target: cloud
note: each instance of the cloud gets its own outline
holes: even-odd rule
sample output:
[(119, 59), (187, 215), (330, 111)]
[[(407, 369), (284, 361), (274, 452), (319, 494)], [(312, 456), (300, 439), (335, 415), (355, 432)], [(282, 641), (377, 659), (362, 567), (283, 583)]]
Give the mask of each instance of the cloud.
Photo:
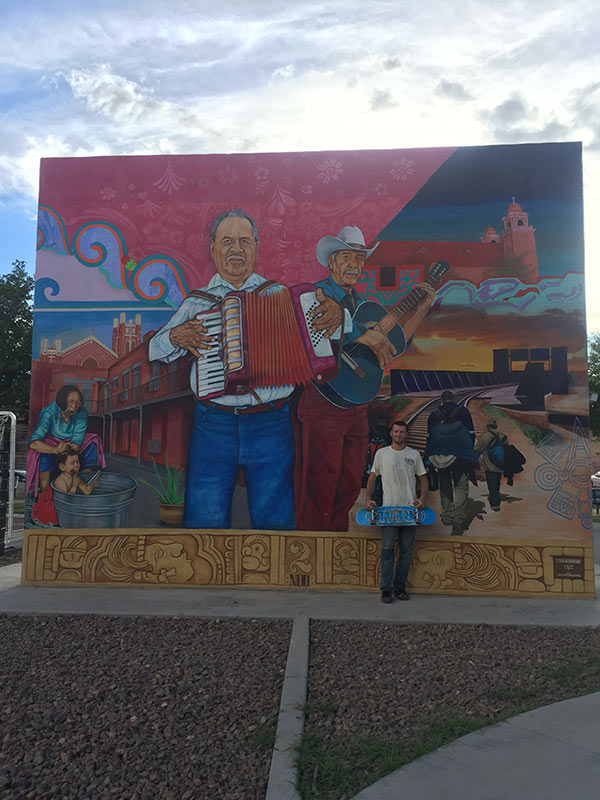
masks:
[(118, 122), (130, 120), (138, 120), (147, 115), (169, 107), (169, 103), (160, 103), (146, 91), (142, 92), (134, 82), (111, 72), (108, 65), (98, 65), (89, 69), (72, 70), (65, 78), (72, 89), (73, 95), (76, 99), (84, 100), (88, 110), (99, 113)]
[(435, 90), (437, 94), (454, 100), (463, 101), (468, 101), (473, 99), (473, 95), (467, 91), (461, 83), (451, 81), (444, 79), (442, 79), (437, 86)]
[(390, 56), (392, 57), (387, 57), (383, 59), (381, 63), (384, 70), (388, 71), (393, 70), (399, 68), (402, 64), (401, 58), (394, 56)]
[(396, 104), (393, 99), (391, 92), (388, 90), (376, 89), (372, 92), (370, 104), (370, 109), (373, 111), (377, 111), (394, 106)]
[(293, 77), (295, 73), (295, 69), (294, 65), (290, 63), (283, 67), (278, 68), (273, 71), (271, 76), (270, 83), (279, 80), (285, 80), (289, 79)]
[(486, 114), (488, 118), (493, 124), (503, 127), (508, 127), (527, 118), (528, 112), (525, 104), (519, 95), (514, 95), (494, 108)]

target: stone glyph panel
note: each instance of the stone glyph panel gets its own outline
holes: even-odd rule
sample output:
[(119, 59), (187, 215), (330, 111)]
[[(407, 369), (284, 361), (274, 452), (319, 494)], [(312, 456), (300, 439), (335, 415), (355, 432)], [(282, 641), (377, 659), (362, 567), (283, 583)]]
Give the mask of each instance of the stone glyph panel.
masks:
[[(360, 534), (317, 532), (226, 531), (216, 530), (193, 533), (186, 530), (97, 529), (90, 533), (79, 530), (32, 530), (25, 533), (22, 574), (22, 584), (71, 585), (122, 585), (288, 587), (326, 589), (377, 589), (379, 585), (379, 536), (370, 531)], [(589, 543), (524, 544), (514, 539), (495, 541), (489, 539), (418, 536), (407, 586), (415, 593), (520, 596), (594, 596), (594, 570), (592, 548)]]

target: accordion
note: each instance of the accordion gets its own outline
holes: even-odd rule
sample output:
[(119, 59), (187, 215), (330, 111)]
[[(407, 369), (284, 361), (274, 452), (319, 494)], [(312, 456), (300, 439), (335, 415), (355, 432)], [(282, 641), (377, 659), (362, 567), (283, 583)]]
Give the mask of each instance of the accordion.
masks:
[(277, 291), (253, 292), (231, 291), (215, 307), (196, 314), (195, 318), (203, 322), (209, 334), (215, 337), (214, 343), (197, 361), (197, 378), (196, 393), (199, 398), (209, 398), (227, 394), (241, 394), (258, 387), (273, 387), (302, 384), (312, 380), (323, 382), (332, 378), (337, 372), (337, 360), (323, 331), (314, 331), (309, 313), (319, 305), (312, 284), (301, 284), (290, 288), (278, 287)]

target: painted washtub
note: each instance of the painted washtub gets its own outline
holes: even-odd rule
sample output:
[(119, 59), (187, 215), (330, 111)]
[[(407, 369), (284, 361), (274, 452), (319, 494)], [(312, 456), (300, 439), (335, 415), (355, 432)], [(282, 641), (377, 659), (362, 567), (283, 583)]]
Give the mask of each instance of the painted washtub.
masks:
[(116, 473), (102, 472), (99, 477), (98, 484), (90, 495), (80, 493), (71, 494), (58, 490), (52, 483), (53, 498), (60, 525), (64, 528), (115, 528), (127, 526), (130, 510), (137, 487), (137, 481), (130, 476)]

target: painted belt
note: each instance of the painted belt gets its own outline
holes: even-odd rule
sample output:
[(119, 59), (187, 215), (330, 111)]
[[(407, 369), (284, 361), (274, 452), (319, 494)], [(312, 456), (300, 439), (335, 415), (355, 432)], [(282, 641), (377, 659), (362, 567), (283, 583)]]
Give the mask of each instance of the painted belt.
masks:
[(262, 403), (257, 405), (244, 407), (230, 406), (216, 403), (209, 400), (199, 399), (196, 401), (200, 404), (207, 407), (215, 408), (220, 411), (224, 411), (236, 415), (247, 415), (261, 413), (281, 409), (288, 401), (287, 397), (270, 402)]

